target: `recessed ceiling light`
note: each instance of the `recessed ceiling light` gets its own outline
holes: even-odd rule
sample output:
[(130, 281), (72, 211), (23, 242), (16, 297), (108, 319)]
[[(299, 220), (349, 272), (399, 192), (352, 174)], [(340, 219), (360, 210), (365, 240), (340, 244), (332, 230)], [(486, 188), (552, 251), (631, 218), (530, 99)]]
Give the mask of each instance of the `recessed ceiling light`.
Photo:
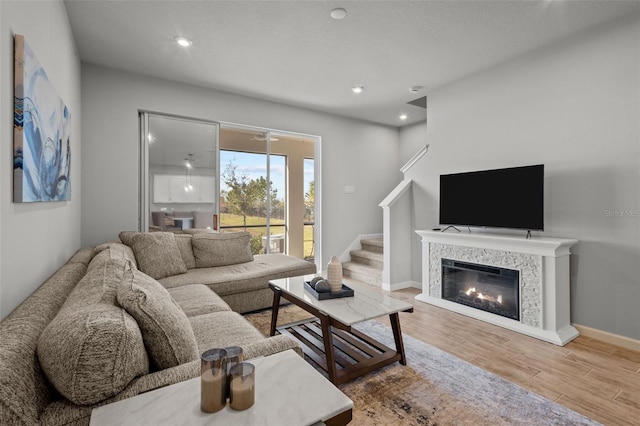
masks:
[(421, 86), (414, 86), (409, 89), (410, 94), (411, 93), (417, 93), (425, 87)]
[(336, 20), (339, 20), (345, 18), (347, 14), (347, 11), (343, 8), (336, 8), (331, 11), (331, 17)]
[(363, 92), (364, 88), (363, 86), (355, 86), (351, 88), (353, 92), (354, 93), (358, 94)]
[(399, 119), (403, 121), (407, 119), (409, 117), (405, 114), (401, 114), (399, 117)]
[(188, 47), (192, 45), (193, 43), (191, 39), (182, 36), (178, 36), (174, 38), (174, 39), (178, 45), (182, 46), (183, 47)]

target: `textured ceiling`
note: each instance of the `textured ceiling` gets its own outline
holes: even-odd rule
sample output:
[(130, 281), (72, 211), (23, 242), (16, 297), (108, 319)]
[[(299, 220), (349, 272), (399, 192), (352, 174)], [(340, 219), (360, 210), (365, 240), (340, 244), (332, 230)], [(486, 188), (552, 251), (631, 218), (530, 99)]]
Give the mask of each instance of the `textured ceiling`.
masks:
[[(64, 0), (81, 58), (85, 62), (255, 97), (395, 126), (425, 120), (425, 110), (405, 103), (429, 94), (433, 89), (615, 18), (640, 11), (640, 1), (591, 0), (430, 1), (160, 1)], [(187, 49), (179, 48), (173, 41), (178, 34), (191, 38), (195, 44)], [(335, 6), (347, 9), (347, 18), (333, 21), (329, 13)], [(359, 95), (352, 94), (350, 87), (363, 84), (365, 91)], [(417, 85), (425, 87), (417, 93), (410, 93), (409, 88)], [(402, 123), (397, 117), (403, 112), (408, 114), (408, 120)]]

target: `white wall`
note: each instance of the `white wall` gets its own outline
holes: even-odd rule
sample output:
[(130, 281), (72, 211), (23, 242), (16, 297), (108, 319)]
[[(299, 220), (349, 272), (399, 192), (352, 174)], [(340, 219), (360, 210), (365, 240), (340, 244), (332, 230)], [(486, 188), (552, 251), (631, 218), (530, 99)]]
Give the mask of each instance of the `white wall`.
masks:
[[(120, 230), (137, 229), (138, 201), (138, 110), (148, 110), (205, 119), (252, 125), (321, 136), (322, 204), (322, 241), (323, 259), (329, 260), (330, 256), (339, 254), (357, 235), (382, 231), (382, 211), (377, 205), (401, 178), (398, 168), (398, 129), (212, 90), (166, 81), (85, 64), (82, 75), (83, 127), (83, 200), (82, 245), (96, 244), (115, 237)], [(344, 194), (344, 185), (356, 186), (356, 194)]]
[[(401, 166), (405, 165), (410, 159), (426, 145), (428, 144), (427, 139), (427, 121), (423, 121), (405, 126), (400, 129), (400, 137), (401, 141), (400, 150), (400, 160)], [(418, 163), (413, 167), (421, 167)], [(427, 114), (425, 109), (425, 118)]]
[[(427, 138), (427, 121), (424, 121), (400, 128), (400, 138), (401, 142), (400, 151), (400, 156), (401, 164), (404, 165), (428, 143)], [(437, 207), (437, 201), (431, 196), (425, 192), (423, 179), (420, 179), (413, 183), (411, 190), (411, 200), (413, 210), (410, 215), (412, 224), (415, 228), (418, 223), (417, 229), (424, 229), (425, 225), (424, 213), (433, 208), (434, 202)], [(411, 280), (415, 283), (421, 283), (421, 239), (414, 231), (411, 237)], [(433, 154), (429, 153), (430, 147), (427, 153), (417, 162), (411, 168), (416, 169), (406, 175), (410, 178), (415, 175), (423, 176), (426, 172), (428, 157)], [(427, 220), (431, 221), (431, 217)]]
[[(571, 256), (571, 322), (640, 340), (640, 218), (637, 214), (640, 208), (640, 22), (637, 15), (589, 31), (580, 35), (444, 87), (429, 94), (427, 136), (430, 149), (422, 163), (411, 171), (409, 176), (416, 180), (416, 219), (418, 228), (431, 228), (438, 223), (438, 207), (439, 175), (443, 173), (545, 163), (545, 231), (542, 235), (580, 239)], [(606, 211), (631, 211), (632, 215), (612, 216)], [(414, 139), (402, 137), (401, 144), (413, 144)], [(418, 260), (419, 252), (413, 252), (413, 258)]]
[[(0, 116), (4, 118), (0, 130), (0, 228), (0, 319), (5, 317), (73, 254), (80, 247), (81, 195), (81, 128), (80, 63), (64, 6), (61, 1), (0, 1), (0, 76), (2, 99)], [(13, 128), (10, 124), (13, 113), (13, 34), (24, 35), (71, 114), (72, 131), (71, 136), (71, 171), (72, 199), (68, 202), (59, 202), (16, 204), (12, 203), (13, 173), (11, 168), (13, 152)]]

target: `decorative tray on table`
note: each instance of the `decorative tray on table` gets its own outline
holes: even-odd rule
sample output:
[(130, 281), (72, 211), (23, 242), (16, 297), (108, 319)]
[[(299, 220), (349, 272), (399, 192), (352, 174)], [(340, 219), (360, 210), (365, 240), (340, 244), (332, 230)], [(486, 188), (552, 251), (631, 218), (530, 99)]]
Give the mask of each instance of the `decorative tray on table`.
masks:
[(336, 298), (353, 297), (354, 295), (354, 290), (342, 283), (342, 289), (338, 292), (330, 292), (332, 291), (324, 292), (319, 292), (313, 287), (309, 281), (305, 281), (304, 284), (305, 289), (315, 298), (319, 300), (336, 299)]

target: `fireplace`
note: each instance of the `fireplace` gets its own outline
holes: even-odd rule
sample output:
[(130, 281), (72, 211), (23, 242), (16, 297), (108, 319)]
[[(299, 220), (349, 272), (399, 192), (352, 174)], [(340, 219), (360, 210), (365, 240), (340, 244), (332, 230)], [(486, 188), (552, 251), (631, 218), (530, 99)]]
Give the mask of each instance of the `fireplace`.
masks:
[[(484, 233), (451, 233), (428, 230), (415, 231), (422, 237), (422, 293), (416, 296), (416, 300), (427, 303), (559, 345), (564, 345), (580, 334), (570, 323), (570, 249), (577, 240), (541, 237), (525, 238), (519, 235), (508, 235)], [(483, 298), (476, 297), (476, 303), (485, 308), (492, 303), (484, 303), (485, 295), (495, 299), (493, 308), (501, 294), (501, 305), (512, 304), (512, 314), (505, 316), (450, 300), (454, 297), (470, 302), (460, 295), (460, 290), (470, 295), (482, 293)], [(475, 275), (475, 288), (462, 288), (457, 284), (442, 284), (451, 275)], [(516, 284), (509, 292), (503, 285), (509, 274), (487, 274), (476, 269), (489, 265), (490, 271), (505, 269), (519, 274), (518, 278), (511, 277)], [(442, 262), (454, 262), (447, 274), (443, 274)], [(488, 278), (499, 278), (493, 281), (493, 289), (484, 287)], [(495, 289), (503, 290), (494, 294)]]
[(442, 278), (441, 282), (443, 299), (485, 311), (518, 321), (520, 320), (519, 271), (511, 269), (465, 262), (442, 258), (441, 262)]

